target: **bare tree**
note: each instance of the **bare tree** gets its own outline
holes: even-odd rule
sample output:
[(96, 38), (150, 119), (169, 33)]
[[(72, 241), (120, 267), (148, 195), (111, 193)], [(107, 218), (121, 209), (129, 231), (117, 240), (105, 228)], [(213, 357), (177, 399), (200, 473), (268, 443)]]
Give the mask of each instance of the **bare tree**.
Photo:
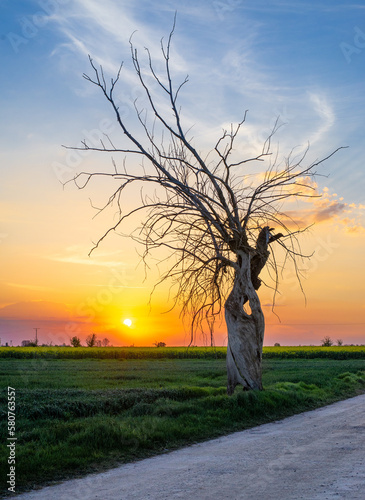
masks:
[(157, 341), (152, 344), (159, 348), (160, 347), (166, 347), (166, 343), (164, 342), (157, 342)]
[[(185, 130), (178, 104), (178, 97), (188, 77), (175, 87), (171, 75), (170, 52), (174, 25), (167, 42), (160, 41), (165, 73), (159, 75), (155, 70), (150, 53), (147, 48), (146, 67), (142, 67), (137, 50), (130, 39), (131, 59), (135, 72), (146, 99), (149, 111), (140, 108), (137, 99), (134, 103), (139, 130), (126, 123), (120, 112), (115, 91), (121, 76), (122, 64), (116, 77), (108, 83), (103, 70), (89, 57), (93, 75), (83, 77), (99, 88), (113, 110), (121, 132), (121, 145), (116, 145), (114, 138), (107, 136), (96, 147), (84, 140), (78, 149), (123, 155), (124, 159), (119, 166), (113, 157), (113, 172), (80, 172), (72, 179), (80, 190), (88, 185), (91, 179), (102, 177), (114, 179), (117, 185), (100, 211), (108, 207), (116, 207), (118, 220), (99, 238), (91, 252), (113, 231), (118, 231), (126, 220), (143, 213), (142, 225), (128, 236), (144, 245), (143, 259), (150, 255), (151, 251), (167, 247), (172, 259), (168, 271), (163, 274), (158, 284), (170, 278), (176, 286), (175, 303), (179, 303), (183, 314), (191, 318), (192, 341), (194, 332), (208, 328), (213, 342), (213, 325), (224, 309), (228, 333), (227, 359), (228, 393), (232, 394), (236, 386), (240, 384), (246, 389), (262, 389), (261, 365), (265, 323), (263, 313), (257, 292), (262, 282), (259, 276), (266, 264), (273, 278), (273, 290), (277, 290), (279, 274), (275, 253), (268, 250), (275, 243), (285, 256), (284, 264), (291, 260), (300, 279), (297, 259), (302, 256), (297, 237), (304, 229), (298, 228), (282, 210), (282, 203), (288, 199), (315, 196), (316, 192), (310, 182), (317, 166), (334, 154), (305, 166), (306, 151), (297, 159), (292, 153), (280, 163), (272, 150), (272, 138), (277, 129), (276, 125), (258, 154), (244, 158), (237, 150), (236, 144), (246, 119), (246, 112), (241, 122), (223, 131), (209, 154), (203, 155), (197, 148), (190, 132)], [(124, 192), (136, 184), (141, 186), (141, 196), (134, 207), (128, 209), (123, 204)], [(260, 162), (267, 162), (263, 173), (254, 175), (250, 165), (256, 166)], [(127, 167), (125, 157), (141, 158), (140, 166)], [(157, 92), (152, 92), (149, 78), (153, 79)], [(144, 186), (156, 187), (144, 194)]]
[(87, 347), (94, 347), (96, 345), (97, 341), (97, 337), (95, 333), (92, 333), (88, 335), (86, 339), (86, 343)]
[(322, 342), (321, 346), (326, 347), (331, 347), (333, 345), (333, 341), (332, 340), (329, 336), (325, 336), (321, 341)]
[(106, 347), (108, 346), (110, 342), (108, 338), (104, 338), (102, 341), (102, 345), (105, 347)]

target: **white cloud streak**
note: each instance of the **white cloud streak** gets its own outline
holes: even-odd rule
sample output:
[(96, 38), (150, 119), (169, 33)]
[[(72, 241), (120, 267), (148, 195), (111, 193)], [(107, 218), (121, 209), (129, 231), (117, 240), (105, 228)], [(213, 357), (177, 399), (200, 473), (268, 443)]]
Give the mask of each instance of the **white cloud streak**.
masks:
[(118, 268), (128, 266), (123, 260), (110, 260), (110, 256), (111, 257), (121, 254), (119, 251), (109, 252), (103, 252), (99, 251), (97, 256), (93, 257), (87, 257), (88, 251), (84, 250), (78, 245), (74, 245), (69, 247), (65, 249), (65, 254), (58, 254), (47, 256), (47, 259), (58, 262), (91, 266), (97, 266), (113, 268)]
[(330, 105), (325, 97), (318, 95), (320, 94), (309, 93), (309, 99), (313, 106), (313, 109), (317, 114), (320, 119), (320, 123), (316, 130), (312, 134), (309, 138), (309, 143), (314, 144), (324, 139), (327, 134), (333, 126), (335, 122), (335, 114), (333, 109)]

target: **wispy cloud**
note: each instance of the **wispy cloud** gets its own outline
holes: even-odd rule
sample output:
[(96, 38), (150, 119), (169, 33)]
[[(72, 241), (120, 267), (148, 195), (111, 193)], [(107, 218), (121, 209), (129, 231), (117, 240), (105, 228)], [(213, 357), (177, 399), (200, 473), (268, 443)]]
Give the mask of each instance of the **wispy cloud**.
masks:
[(288, 13), (292, 12), (309, 13), (314, 11), (319, 12), (336, 12), (346, 10), (361, 10), (365, 8), (364, 5), (355, 3), (351, 4), (345, 3), (325, 2), (299, 1), (286, 0), (282, 1), (277, 1), (274, 3), (263, 1), (259, 1), (251, 2), (244, 7), (249, 10), (253, 10), (277, 13), (279, 11)]
[(64, 254), (58, 254), (47, 256), (46, 258), (53, 261), (80, 265), (108, 267), (111, 268), (119, 268), (126, 265), (123, 260), (110, 260), (110, 257), (115, 257), (116, 255), (120, 255), (120, 251), (108, 252), (99, 252), (97, 256), (87, 257), (88, 252), (84, 249), (77, 245), (66, 248), (66, 249)]
[(136, 13), (140, 10), (140, 6), (125, 2), (121, 3), (110, 0), (105, 0), (102, 4), (96, 0), (75, 0), (69, 7), (70, 11), (65, 15), (54, 16), (52, 19), (55, 25), (69, 43), (61, 43), (52, 53), (57, 55), (68, 50), (83, 57), (88, 54), (92, 55), (97, 61), (102, 63), (106, 71), (114, 72), (121, 62), (121, 58), (129, 54), (129, 38), (136, 31), (143, 31), (143, 40), (144, 46), (157, 48), (159, 41), (155, 31), (147, 21), (142, 21)]
[(358, 223), (358, 222), (355, 218), (349, 219), (350, 218), (345, 218), (341, 221), (345, 226), (345, 231), (350, 234), (356, 235), (361, 234), (361, 235), (365, 233), (365, 226)]
[(120, 266), (122, 262), (114, 261), (108, 261), (104, 262), (100, 261), (96, 261), (95, 259), (89, 258), (90, 259), (75, 255), (66, 256), (57, 255), (47, 257), (49, 258), (47, 259), (55, 261), (72, 264), (85, 265), (97, 266), (114, 267)]
[(285, 211), (286, 215), (291, 218), (288, 221), (288, 225), (294, 224), (302, 227), (310, 225), (314, 223), (318, 224), (327, 222), (336, 223), (345, 227), (345, 231), (352, 234), (358, 234), (365, 231), (365, 212), (363, 204), (347, 203), (344, 201), (343, 197), (339, 197), (337, 193), (332, 193), (326, 186), (321, 192), (316, 188), (315, 195), (321, 197), (316, 197), (304, 199), (311, 207)]
[(313, 106), (313, 110), (318, 116), (320, 120), (320, 123), (311, 135), (308, 140), (310, 144), (314, 144), (322, 140), (325, 136), (331, 129), (335, 122), (335, 114), (332, 106), (328, 102), (327, 98), (318, 94), (309, 93), (309, 99)]
[[(335, 116), (329, 97), (320, 92), (303, 93), (303, 87), (295, 89), (276, 67), (263, 63), (262, 52), (262, 36), (267, 37), (267, 27), (259, 17), (241, 15), (240, 19), (243, 36), (233, 44), (227, 37), (227, 30), (217, 30), (210, 43), (199, 44), (199, 37), (191, 37), (190, 26), (192, 22), (206, 30), (209, 24), (218, 27), (221, 22), (211, 5), (197, 5), (191, 1), (179, 7), (177, 26), (170, 63), (178, 84), (188, 72), (191, 76), (188, 90), (181, 93), (181, 100), (184, 126), (188, 129), (193, 126), (194, 136), (199, 138), (199, 147), (213, 147), (226, 120), (238, 121), (242, 118), (245, 108), (250, 108), (249, 120), (245, 129), (245, 137), (249, 154), (260, 149), (270, 131), (276, 117), (281, 114), (282, 124), (291, 122), (280, 139), (284, 149), (308, 142), (315, 143), (324, 138), (335, 122)], [(141, 10), (140, 3), (107, 1), (102, 4), (96, 0), (76, 0), (68, 7), (67, 16), (53, 16), (53, 23), (67, 41), (58, 45), (52, 53), (59, 56), (66, 55), (68, 72), (70, 60), (67, 53), (77, 59), (71, 65), (79, 73), (79, 60), (86, 60), (87, 54), (91, 54), (98, 63), (102, 63), (107, 75), (114, 76), (122, 58), (126, 60), (122, 75), (122, 82), (118, 91), (123, 100), (128, 99), (131, 103), (137, 97), (143, 107), (141, 93), (137, 91), (138, 83), (130, 63), (129, 38), (134, 31), (138, 31), (134, 39), (143, 60), (145, 46), (151, 50), (157, 71), (163, 70), (163, 60), (160, 48), (160, 38), (168, 36), (177, 2), (169, 1), (157, 10), (152, 2), (146, 1), (146, 12), (156, 12), (156, 19), (153, 23)], [(275, 3), (275, 10), (293, 8), (290, 2)], [(254, 5), (244, 3), (235, 5), (235, 10), (256, 9)], [(169, 103), (158, 100), (167, 116), (172, 113)], [(258, 9), (266, 6), (259, 3)], [(166, 19), (170, 19), (170, 24), (166, 25)]]
[(43, 286), (32, 285), (26, 284), (12, 283), (8, 282), (10, 283), (5, 283), (5, 285), (12, 287), (30, 290), (35, 291), (47, 292), (52, 291), (52, 288)]
[[(189, 85), (181, 92), (182, 120), (185, 129), (191, 128), (195, 146), (204, 150), (211, 149), (228, 121), (239, 121), (249, 108), (248, 120), (242, 130), (241, 144), (237, 144), (237, 154), (250, 156), (260, 151), (278, 116), (282, 126), (274, 140), (280, 143), (280, 150), (284, 155), (294, 146), (304, 149), (309, 143), (319, 156), (340, 145), (347, 145), (353, 122), (344, 130), (338, 110), (344, 94), (329, 85), (322, 89), (320, 77), (313, 85), (303, 83), (301, 76), (305, 75), (305, 58), (295, 71), (290, 72), (290, 67), (277, 64), (264, 55), (270, 51), (270, 34), (275, 33), (275, 49), (287, 53), (289, 39), (268, 25), (267, 11), (280, 12), (316, 11), (324, 13), (327, 8), (343, 8), (345, 4), (333, 5), (283, 1), (271, 5), (266, 2), (242, 2), (230, 21), (234, 26), (235, 38), (231, 40), (227, 26), (222, 30), (217, 29), (221, 23), (212, 5), (201, 5), (188, 1), (179, 7), (177, 26), (173, 42), (172, 68), (178, 84), (188, 72), (190, 76)], [(54, 50), (61, 62), (65, 56), (67, 70), (70, 71), (70, 63), (75, 72), (80, 73), (80, 60), (87, 67), (86, 55), (90, 53), (98, 63), (102, 63), (108, 78), (114, 75), (122, 59), (126, 61), (116, 94), (118, 99), (131, 105), (137, 96), (140, 108), (146, 106), (130, 62), (129, 37), (136, 30), (135, 42), (143, 59), (145, 46), (150, 48), (158, 71), (164, 70), (159, 40), (170, 32), (176, 1), (170, 0), (157, 8), (151, 0), (147, 0), (143, 12), (139, 3), (106, 0), (103, 4), (94, 0), (75, 0), (68, 8), (67, 15), (53, 17), (54, 26), (65, 38)], [(331, 204), (318, 217), (328, 217), (341, 210), (341, 205)], [(171, 117), (171, 106), (158, 98), (158, 103), (166, 117)], [(356, 10), (363, 7), (354, 2), (349, 7)], [(243, 36), (237, 36), (237, 22), (242, 24), (239, 29)], [(202, 27), (202, 40), (197, 33), (197, 27)], [(86, 92), (93, 92), (91, 85)], [(265, 16), (258, 15), (264, 9)]]
[[(147, 287), (141, 286), (137, 286), (121, 285), (117, 285), (113, 284), (113, 288), (118, 288), (137, 289), (144, 289)], [(98, 287), (105, 288), (106, 285), (104, 284), (89, 284), (85, 283), (83, 284), (81, 283), (77, 285), (79, 286)]]
[(31, 319), (68, 319), (70, 315), (70, 310), (67, 304), (40, 300), (35, 300), (31, 301), (28, 301), (13, 303), (0, 308), (0, 318), (6, 318)]

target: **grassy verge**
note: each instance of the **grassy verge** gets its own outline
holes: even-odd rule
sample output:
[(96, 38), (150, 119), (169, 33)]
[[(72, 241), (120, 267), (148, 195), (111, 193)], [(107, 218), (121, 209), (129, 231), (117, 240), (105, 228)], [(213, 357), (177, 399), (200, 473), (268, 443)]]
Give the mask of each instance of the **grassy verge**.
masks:
[[(16, 479), (17, 491), (52, 481), (106, 468), (114, 465), (159, 453), (192, 443), (281, 418), (361, 393), (365, 386), (365, 361), (361, 359), (336, 360), (330, 359), (264, 359), (264, 391), (245, 393), (237, 389), (232, 398), (225, 395), (226, 372), (224, 359), (130, 359), (19, 359), (9, 358), (2, 360), (0, 372), (1, 387), (16, 387), (16, 435), (18, 440), (16, 450)], [(1, 469), (0, 474), (3, 479), (8, 472), (6, 438), (6, 390), (0, 392)]]

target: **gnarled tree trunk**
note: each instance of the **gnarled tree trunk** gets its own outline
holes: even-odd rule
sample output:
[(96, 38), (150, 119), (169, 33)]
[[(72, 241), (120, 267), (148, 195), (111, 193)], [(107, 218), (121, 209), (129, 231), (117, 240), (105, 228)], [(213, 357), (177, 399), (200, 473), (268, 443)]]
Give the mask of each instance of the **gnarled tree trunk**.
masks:
[(269, 243), (279, 238), (282, 235), (270, 236), (270, 227), (264, 227), (260, 232), (256, 244), (256, 249), (247, 248), (237, 251), (239, 269), (236, 271), (233, 288), (225, 303), (225, 316), (228, 332), (227, 361), (227, 392), (230, 396), (238, 384), (242, 385), (245, 390), (253, 389), (262, 390), (262, 353), (265, 325), (264, 317), (259, 298), (256, 290), (261, 286), (261, 281), (258, 277), (269, 256), (269, 252), (267, 248)]
[[(250, 269), (250, 255), (241, 252), (241, 265), (240, 270), (236, 273), (234, 285), (225, 305), (225, 316), (228, 332), (227, 361), (227, 392), (230, 396), (238, 384), (242, 385), (244, 389), (262, 389), (262, 375), (261, 370), (262, 350), (265, 326), (263, 313), (257, 293), (252, 284)], [(248, 301), (251, 310), (251, 314), (244, 310), (244, 304)]]

